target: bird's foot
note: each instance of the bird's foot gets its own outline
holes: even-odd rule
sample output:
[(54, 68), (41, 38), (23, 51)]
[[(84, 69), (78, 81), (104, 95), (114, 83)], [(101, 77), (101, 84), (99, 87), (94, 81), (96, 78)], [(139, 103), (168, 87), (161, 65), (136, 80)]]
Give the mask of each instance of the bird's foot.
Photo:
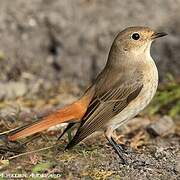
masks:
[(112, 146), (115, 151), (118, 155), (121, 160), (122, 165), (123, 164), (127, 164), (126, 165), (128, 164), (126, 159), (125, 156), (125, 151), (122, 145), (116, 143), (114, 139), (111, 137), (112, 138), (108, 138), (108, 140)]
[(121, 161), (121, 164), (127, 165), (128, 164), (126, 158), (125, 159), (125, 155), (119, 148), (118, 146), (116, 152), (117, 153)]

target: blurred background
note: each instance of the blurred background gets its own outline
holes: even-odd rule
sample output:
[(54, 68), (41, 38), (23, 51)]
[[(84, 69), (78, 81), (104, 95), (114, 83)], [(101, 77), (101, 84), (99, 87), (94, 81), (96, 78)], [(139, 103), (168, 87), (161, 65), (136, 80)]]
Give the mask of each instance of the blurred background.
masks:
[(18, 81), (23, 81), (35, 82), (39, 80), (45, 80), (47, 84), (59, 83), (63, 78), (72, 80), (78, 84), (84, 86), (88, 85), (96, 75), (103, 67), (106, 61), (109, 49), (114, 38), (118, 32), (129, 26), (148, 26), (158, 31), (164, 31), (169, 34), (167, 37), (157, 41), (152, 48), (152, 55), (156, 61), (159, 71), (161, 81), (166, 79), (166, 75), (169, 73), (178, 78), (180, 74), (180, 15), (179, 11), (180, 7), (180, 0), (154, 0), (150, 1), (140, 0), (135, 1), (129, 0), (123, 1), (115, 0), (111, 1), (107, 0), (64, 0), (66, 1), (58, 0), (12, 0), (0, 0), (0, 78), (1, 82)]
[[(57, 97), (62, 94), (68, 94), (68, 98), (63, 97), (63, 101), (71, 102), (75, 98), (79, 97), (105, 65), (111, 44), (118, 32), (129, 26), (148, 26), (157, 31), (163, 31), (169, 34), (167, 37), (157, 40), (152, 46), (151, 53), (156, 62), (159, 71), (160, 81), (163, 85), (170, 82), (176, 83), (176, 87), (170, 85), (170, 90), (174, 89), (173, 93), (162, 95), (163, 103), (167, 104), (168, 108), (175, 104), (174, 93), (179, 95), (180, 69), (180, 15), (179, 11), (180, 7), (180, 0), (154, 0), (150, 1), (140, 0), (135, 1), (129, 0), (123, 1), (115, 0), (111, 1), (107, 0), (64, 0), (66, 1), (58, 0), (13, 0), (0, 0), (0, 90), (0, 100), (18, 99), (22, 97), (28, 98), (36, 100), (43, 99), (39, 104), (40, 107), (47, 105), (49, 100), (56, 96), (55, 101), (51, 101), (50, 104), (62, 104)], [(152, 111), (159, 111), (159, 107)], [(176, 106), (176, 113), (180, 110)], [(72, 94), (72, 98), (69, 98), (69, 94)], [(28, 105), (33, 102), (27, 102)]]
[[(180, 92), (180, 0), (150, 0), (152, 1), (141, 0), (83, 0), (0, 0), (0, 117), (1, 121), (0, 126), (1, 131), (13, 128), (28, 122), (32, 121), (32, 111), (36, 113), (41, 109), (45, 109), (43, 113), (50, 110), (55, 107), (70, 103), (79, 97), (105, 65), (111, 44), (118, 32), (129, 26), (148, 26), (157, 31), (162, 31), (168, 33), (167, 37), (157, 40), (152, 46), (151, 53), (157, 64), (161, 83), (153, 102), (144, 113), (143, 116), (148, 116), (148, 120), (139, 121), (142, 126), (145, 127), (152, 123), (149, 119), (154, 121), (163, 119), (164, 125), (161, 127), (162, 121), (155, 125), (155, 130), (151, 126), (150, 134), (154, 131), (160, 136), (164, 133), (176, 134), (179, 132)], [(171, 154), (167, 157), (177, 162), (176, 156)], [(175, 146), (179, 147), (177, 140), (168, 139), (168, 143), (175, 141)], [(168, 170), (164, 173), (170, 178), (173, 174), (167, 174), (174, 171)], [(153, 143), (157, 145), (162, 146), (160, 141)], [(168, 116), (169, 119), (164, 120), (164, 115)], [(135, 143), (139, 142), (137, 137)], [(163, 160), (162, 163), (168, 166)], [(131, 131), (123, 131), (128, 133)], [(180, 163), (176, 168), (180, 167)]]

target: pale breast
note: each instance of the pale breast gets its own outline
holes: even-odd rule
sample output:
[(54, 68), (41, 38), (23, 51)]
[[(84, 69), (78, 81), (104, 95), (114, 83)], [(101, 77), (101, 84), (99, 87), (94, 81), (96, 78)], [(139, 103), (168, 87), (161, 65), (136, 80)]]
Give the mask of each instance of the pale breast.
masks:
[(158, 84), (158, 72), (155, 64), (153, 60), (148, 63), (149, 68), (147, 66), (148, 72), (146, 71), (144, 72), (144, 76), (143, 83), (144, 81), (143, 87), (141, 91), (137, 97), (131, 102), (128, 105), (125, 109), (124, 109), (117, 115), (111, 120), (109, 121), (108, 125), (110, 125), (115, 129), (122, 124), (135, 116), (140, 112), (149, 104), (156, 92)]

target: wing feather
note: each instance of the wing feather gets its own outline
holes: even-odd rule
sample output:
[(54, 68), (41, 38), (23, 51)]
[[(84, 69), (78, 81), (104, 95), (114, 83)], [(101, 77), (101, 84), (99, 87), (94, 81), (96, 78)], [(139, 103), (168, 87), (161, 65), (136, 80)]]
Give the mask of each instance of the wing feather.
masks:
[(141, 90), (143, 86), (142, 82), (138, 80), (139, 81), (132, 82), (134, 81), (127, 83), (128, 82), (122, 83), (120, 86), (118, 83), (107, 91), (102, 94), (99, 95), (99, 94), (95, 96), (89, 106), (87, 111), (82, 120), (79, 128), (71, 142), (68, 144), (67, 148), (71, 148), (72, 147), (81, 141), (85, 138), (90, 135), (96, 131), (101, 129), (108, 121), (124, 109), (131, 101), (137, 97)]

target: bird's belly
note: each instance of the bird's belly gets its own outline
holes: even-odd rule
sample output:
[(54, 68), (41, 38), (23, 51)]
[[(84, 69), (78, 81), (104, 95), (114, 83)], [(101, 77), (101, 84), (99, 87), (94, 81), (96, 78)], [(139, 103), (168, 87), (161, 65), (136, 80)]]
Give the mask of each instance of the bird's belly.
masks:
[(126, 108), (122, 110), (122, 111), (109, 121), (108, 126), (110, 125), (111, 127), (115, 129), (130, 119), (131, 119), (144, 109), (150, 102), (155, 94), (157, 88), (158, 80), (156, 80), (152, 82), (148, 82), (142, 89), (139, 95), (131, 102), (130, 102)]

